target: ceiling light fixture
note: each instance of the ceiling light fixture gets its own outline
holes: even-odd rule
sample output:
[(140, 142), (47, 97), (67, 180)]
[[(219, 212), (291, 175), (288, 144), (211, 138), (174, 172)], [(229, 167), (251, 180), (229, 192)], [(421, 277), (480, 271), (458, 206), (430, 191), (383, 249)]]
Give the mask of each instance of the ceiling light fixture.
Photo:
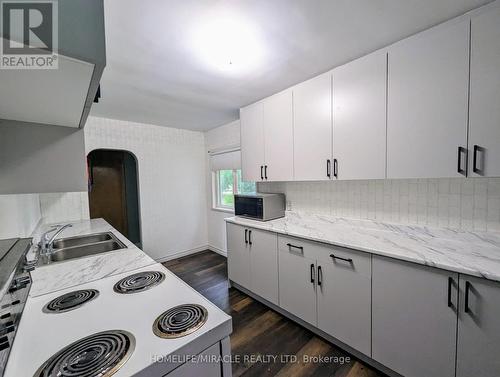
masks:
[(264, 58), (264, 51), (257, 27), (247, 20), (236, 14), (222, 13), (210, 15), (206, 21), (199, 24), (194, 28), (192, 42), (194, 53), (204, 66), (211, 70), (219, 72), (223, 74), (243, 74), (251, 72), (261, 66)]

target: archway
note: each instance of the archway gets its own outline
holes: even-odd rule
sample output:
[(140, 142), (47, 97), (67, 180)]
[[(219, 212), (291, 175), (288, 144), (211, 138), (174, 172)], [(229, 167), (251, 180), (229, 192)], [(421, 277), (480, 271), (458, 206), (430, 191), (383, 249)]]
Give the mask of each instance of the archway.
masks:
[(87, 157), (89, 180), (88, 189), (90, 213), (90, 218), (103, 218), (135, 244), (140, 247), (142, 242), (140, 224), (140, 214), (137, 158), (130, 152), (122, 150), (96, 149), (90, 152)]

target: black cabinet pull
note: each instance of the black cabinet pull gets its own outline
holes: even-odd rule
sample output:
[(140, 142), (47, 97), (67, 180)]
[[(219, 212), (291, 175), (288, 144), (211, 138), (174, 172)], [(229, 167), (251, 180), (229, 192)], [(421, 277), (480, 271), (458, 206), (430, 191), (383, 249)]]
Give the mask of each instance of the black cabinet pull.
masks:
[(301, 246), (297, 246), (290, 243), (287, 243), (287, 245), (289, 248), (290, 249), (294, 248), (297, 249), (299, 249), (302, 253), (304, 248)]
[(314, 284), (315, 280), (315, 266), (316, 265), (312, 264), (310, 266), (310, 282)]
[(0, 351), (2, 351), (9, 348), (10, 347), (9, 338), (6, 336), (4, 336), (0, 338)]
[[(463, 147), (459, 146), (458, 149), (458, 161), (457, 172), (465, 176), (467, 175), (467, 149)], [(466, 160), (466, 165), (464, 169), (462, 169), (462, 154), (465, 154)]]
[(468, 281), (466, 281), (465, 286), (465, 305), (464, 309), (465, 313), (470, 313), (469, 302), (469, 294), (471, 287), (471, 283)]
[(326, 167), (327, 177), (330, 178), (331, 176), (331, 163), (330, 159), (327, 159), (327, 169)]
[(335, 254), (330, 254), (330, 256), (331, 258), (340, 260), (345, 261), (351, 263), (354, 261), (350, 258), (344, 258), (333, 255)]
[(448, 289), (447, 294), (448, 298), (447, 303), (448, 307), (452, 307), (453, 303), (452, 302), (452, 296), (451, 298), (452, 291), (453, 279), (452, 277), (448, 277)]
[(245, 243), (248, 244), (247, 233), (248, 235), (248, 231), (246, 228), (245, 231)]
[(252, 234), (252, 230), (249, 230), (248, 233), (248, 241), (249, 245), (252, 245), (252, 237), (251, 239)]
[(333, 172), (334, 177), (337, 178), (338, 178), (338, 163), (337, 159), (334, 159), (333, 162), (334, 167)]
[(261, 180), (265, 179), (264, 178), (263, 173), (263, 167), (261, 164), (260, 169)]
[(322, 270), (321, 266), (318, 266), (318, 279), (317, 277), (318, 283), (317, 281), (318, 286), (321, 286), (322, 284)]
[[(484, 154), (485, 150), (484, 148), (477, 145), (474, 145), (473, 150), (473, 172), (479, 175), (484, 175)], [(481, 169), (479, 168), (478, 167), (478, 153), (481, 153)]]
[(5, 323), (3, 327), (0, 330), (0, 336), (3, 336), (8, 334), (14, 331), (15, 329), (15, 325), (13, 321), (8, 321), (10, 322)]
[(267, 165), (265, 165), (264, 168), (264, 179), (266, 180), (268, 179), (267, 174)]

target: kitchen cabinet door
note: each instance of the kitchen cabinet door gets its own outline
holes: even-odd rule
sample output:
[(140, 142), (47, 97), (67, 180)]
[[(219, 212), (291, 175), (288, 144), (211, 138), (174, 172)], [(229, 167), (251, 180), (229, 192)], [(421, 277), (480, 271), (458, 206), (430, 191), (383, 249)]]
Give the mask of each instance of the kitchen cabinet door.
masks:
[(264, 140), (263, 109), (263, 102), (256, 103), (240, 109), (241, 144), (241, 155), (242, 175), (243, 181), (261, 181), (263, 178), (263, 170), (265, 158)]
[(297, 317), (315, 326), (317, 325), (316, 292), (316, 261), (306, 257), (300, 252), (296, 253), (292, 251), (279, 251), (279, 286), (280, 306)]
[(371, 254), (340, 248), (329, 248), (325, 254), (325, 261), (318, 260), (317, 274), (318, 276), (317, 289), (318, 327), (322, 330), (366, 355), (371, 356)]
[(277, 244), (277, 234), (249, 228), (248, 232), (248, 240), (250, 247), (250, 290), (258, 295), (271, 302), (278, 305), (278, 267)]
[(329, 180), (331, 175), (327, 170), (332, 158), (332, 74), (328, 72), (296, 86), (293, 89), (294, 133), (294, 177), (295, 181), (314, 180)]
[(471, 21), (471, 67), (470, 100), (469, 147), (469, 172), (471, 176), (481, 176), (496, 177), (500, 176), (500, 59), (500, 6), (473, 17)]
[(333, 130), (334, 136), (334, 158), (337, 165), (337, 179), (384, 179), (386, 175), (386, 91), (387, 55), (385, 51), (371, 54), (333, 70), (334, 122)]
[(228, 267), (228, 271), (229, 279), (248, 289), (251, 287), (250, 280), (250, 260), (248, 238), (248, 229), (240, 226), (229, 223), (226, 223), (227, 239)]
[(292, 91), (288, 90), (272, 96), (264, 100), (264, 129), (265, 151), (265, 164), (264, 177), (266, 181), (289, 181), (293, 180), (293, 116)]
[(372, 263), (372, 358), (406, 377), (455, 377), (455, 369), (457, 317), (456, 307), (458, 300), (458, 274), (419, 265), (373, 255)]
[(467, 121), (469, 62), (469, 20), (458, 22), (454, 20), (402, 41), (391, 47), (388, 54), (388, 105), (387, 136), (387, 178), (425, 178), (458, 177), (466, 175)]
[(458, 328), (457, 367), (457, 377), (483, 376), (500, 376), (500, 359), (497, 354), (500, 347), (500, 284), (483, 279), (460, 275), (460, 306)]

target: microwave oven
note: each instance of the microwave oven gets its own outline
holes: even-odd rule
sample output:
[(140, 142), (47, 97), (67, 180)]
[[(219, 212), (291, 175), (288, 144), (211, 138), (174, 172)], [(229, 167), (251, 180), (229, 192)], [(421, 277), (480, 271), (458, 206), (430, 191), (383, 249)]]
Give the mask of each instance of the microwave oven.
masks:
[(235, 215), (256, 220), (265, 221), (280, 218), (285, 216), (285, 194), (267, 193), (247, 194), (235, 194), (234, 201)]

